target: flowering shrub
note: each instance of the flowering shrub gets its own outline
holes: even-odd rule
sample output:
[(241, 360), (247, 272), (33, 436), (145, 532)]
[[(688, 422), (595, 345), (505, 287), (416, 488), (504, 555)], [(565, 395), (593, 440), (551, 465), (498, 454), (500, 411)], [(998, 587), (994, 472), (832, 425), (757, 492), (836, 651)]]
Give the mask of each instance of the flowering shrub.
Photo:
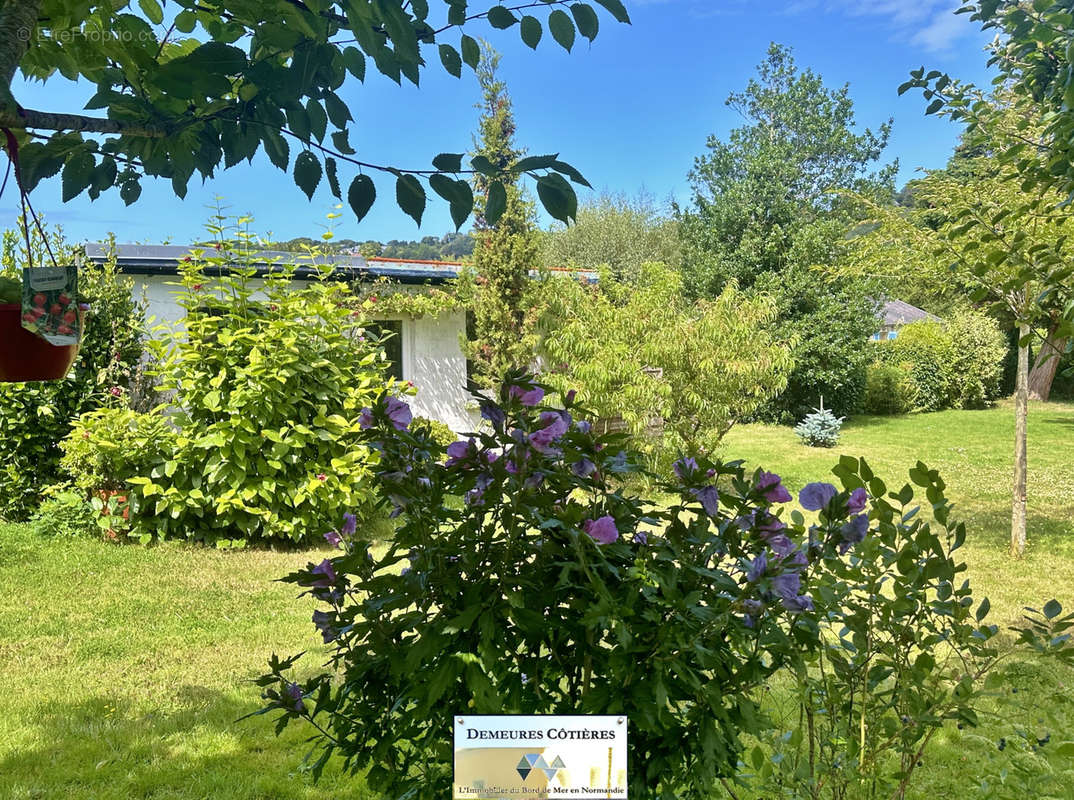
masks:
[[(451, 732), (453, 714), (555, 713), (625, 714), (631, 719), (630, 791), (640, 797), (709, 798), (743, 771), (743, 733), (763, 738), (771, 730), (759, 698), (777, 671), (806, 680), (822, 653), (837, 667), (869, 644), (870, 612), (882, 614), (892, 627), (950, 615), (961, 636), (980, 635), (985, 647), (995, 631), (971, 619), (969, 589), (952, 587), (957, 568), (948, 553), (965, 535), (960, 525), (941, 538), (911, 510), (912, 489), (890, 494), (862, 461), (841, 462), (842, 489), (822, 482), (805, 487), (797, 501), (819, 519), (809, 526), (776, 473), (700, 458), (681, 458), (662, 487), (676, 498), (664, 506), (625, 494), (622, 486), (640, 468), (623, 435), (594, 435), (570, 391), (561, 409), (544, 405), (545, 387), (516, 371), (494, 397), (478, 396), (487, 429), (442, 449), (425, 431), (413, 432), (406, 403), (385, 395), (360, 417), (370, 445), (379, 451), (378, 478), (399, 528), (387, 551), (375, 558), (351, 517), (325, 537), (340, 553), (284, 577), (321, 602), (312, 619), (329, 650), (328, 671), (299, 681), (289, 673), (299, 657), (272, 659), (260, 683), (266, 703), (257, 714), (280, 712), (277, 731), (298, 720), (317, 726), (321, 748), (314, 774), (337, 752), (348, 770), (365, 773), (371, 791), (388, 798), (449, 796), (452, 770)], [(975, 695), (958, 693), (963, 683), (910, 650), (901, 657), (949, 688), (942, 716), (969, 719)], [(881, 579), (897, 571), (900, 586), (924, 587), (913, 607), (879, 589)], [(937, 520), (948, 521), (939, 477), (923, 472)], [(893, 674), (867, 671), (873, 692)], [(936, 645), (936, 628), (925, 626), (921, 646)], [(923, 617), (919, 602), (926, 597), (939, 605)], [(851, 655), (829, 654), (833, 639)]]

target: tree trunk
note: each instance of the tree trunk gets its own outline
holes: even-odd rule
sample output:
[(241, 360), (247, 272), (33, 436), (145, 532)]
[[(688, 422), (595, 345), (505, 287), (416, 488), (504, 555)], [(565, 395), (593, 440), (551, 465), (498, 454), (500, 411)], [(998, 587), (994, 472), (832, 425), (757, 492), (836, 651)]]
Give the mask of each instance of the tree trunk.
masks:
[(10, 86), (18, 66), (26, 52), (31, 38), (36, 34), (37, 22), (41, 0), (4, 0), (0, 5), (0, 91), (2, 104), (10, 109), (11, 98)]
[(1023, 323), (1019, 328), (1018, 365), (1015, 399), (1015, 445), (1011, 539), (1010, 552), (1012, 557), (1021, 558), (1024, 553), (1026, 541), (1027, 477), (1027, 429), (1029, 361), (1028, 344), (1022, 343), (1029, 334), (1029, 326)]
[(1047, 337), (1038, 354), (1028, 378), (1029, 399), (1047, 401), (1057, 372), (1061, 356), (1067, 345), (1067, 340), (1056, 335), (1056, 325), (1049, 328)]

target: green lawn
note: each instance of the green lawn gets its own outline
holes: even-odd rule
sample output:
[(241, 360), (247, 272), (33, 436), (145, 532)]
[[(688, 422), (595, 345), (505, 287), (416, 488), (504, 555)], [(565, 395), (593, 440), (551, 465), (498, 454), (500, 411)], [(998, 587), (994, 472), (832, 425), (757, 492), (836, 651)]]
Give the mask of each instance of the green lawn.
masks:
[[(0, 527), (0, 798), (368, 798), (360, 780), (343, 777), (329, 766), (319, 786), (299, 770), (305, 736), (296, 726), (277, 740), (267, 717), (233, 722), (259, 705), (257, 690), (246, 681), (260, 672), (268, 654), (310, 649), (307, 670), (319, 665), (320, 641), (309, 622), (312, 602), (294, 600), (295, 589), (272, 580), (323, 553), (225, 552), (173, 544), (148, 549), (86, 541), (45, 541), (31, 537), (24, 526)], [(894, 419), (863, 419), (847, 425), (841, 445), (833, 451), (801, 447), (789, 429), (745, 425), (729, 434), (725, 453), (779, 471), (793, 488), (825, 477), (840, 453), (865, 454), (891, 487), (918, 458), (941, 470), (971, 527), (965, 556), (980, 592), (991, 596), (998, 624), (1013, 619), (1020, 605), (1054, 596), (1074, 608), (1074, 405), (1033, 406), (1030, 421), (1030, 549), (1026, 560), (1015, 565), (1006, 558), (1011, 421), (1010, 406), (982, 412), (951, 412)], [(1011, 734), (1009, 725), (988, 719), (982, 731), (946, 731), (925, 771), (921, 798), (931, 793), (972, 798), (970, 776), (998, 765), (994, 737)], [(1074, 738), (1074, 713), (1062, 709), (1065, 675), (1027, 662), (1014, 665), (1014, 686), (1019, 689), (1019, 725), (1036, 726), (1035, 708), (1058, 708), (1068, 723), (1054, 740)]]
[(30, 537), (23, 526), (0, 527), (0, 799), (19, 800), (34, 798), (211, 798), (215, 799), (368, 798), (361, 781), (329, 770), (318, 786), (298, 769), (305, 751), (303, 729), (295, 726), (277, 740), (268, 716), (233, 722), (259, 705), (258, 690), (247, 681), (260, 673), (269, 653), (289, 654), (307, 648), (310, 671), (319, 664), (322, 647), (310, 621), (313, 605), (308, 598), (295, 602), (296, 588), (272, 581), (321, 553), (226, 552), (170, 544), (149, 549), (87, 541), (44, 541)]

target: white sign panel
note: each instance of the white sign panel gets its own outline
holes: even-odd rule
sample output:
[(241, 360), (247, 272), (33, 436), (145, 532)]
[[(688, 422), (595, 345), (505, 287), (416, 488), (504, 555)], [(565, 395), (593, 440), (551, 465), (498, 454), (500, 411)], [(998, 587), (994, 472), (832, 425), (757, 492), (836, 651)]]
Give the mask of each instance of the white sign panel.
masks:
[(622, 716), (463, 716), (454, 718), (454, 778), (453, 799), (458, 800), (557, 800), (565, 798), (627, 798), (627, 718)]

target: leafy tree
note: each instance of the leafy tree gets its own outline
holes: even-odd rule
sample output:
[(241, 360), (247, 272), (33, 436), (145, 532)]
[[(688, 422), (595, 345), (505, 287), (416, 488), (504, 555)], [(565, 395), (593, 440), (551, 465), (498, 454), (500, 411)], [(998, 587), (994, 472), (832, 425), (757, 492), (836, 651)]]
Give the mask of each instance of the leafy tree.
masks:
[[(139, 198), (142, 176), (166, 177), (181, 198), (195, 171), (205, 178), (253, 157), (261, 148), (277, 168), (292, 172), (296, 184), (310, 199), (324, 178), (333, 196), (347, 200), (359, 221), (377, 199), (370, 171), (394, 175), (396, 203), (419, 224), (427, 201), (425, 183), (449, 203), (457, 227), (471, 214), (472, 198), (466, 173), (477, 172), (497, 184), (525, 172), (536, 179), (540, 198), (553, 218), (572, 218), (575, 194), (569, 182), (588, 185), (576, 170), (553, 155), (524, 164), (494, 165), (480, 158), (464, 167), (462, 153), (440, 153), (429, 169), (406, 169), (357, 158), (349, 139), (352, 113), (341, 92), (349, 76), (362, 82), (374, 68), (398, 83), (405, 79), (416, 85), (431, 59), (438, 59), (447, 72), (459, 78), (464, 64), (477, 69), (480, 50), (468, 30), (484, 23), (501, 30), (517, 26), (524, 42), (536, 49), (546, 24), (556, 42), (570, 51), (578, 33), (592, 41), (600, 22), (589, 2), (538, 0), (472, 10), (465, 0), (268, 0), (264, 2), (177, 0), (167, 12), (158, 0), (20, 0), (0, 2), (0, 127), (15, 131), (7, 150), (19, 162), (21, 183), (28, 192), (44, 178), (61, 173), (64, 201), (86, 192), (93, 198), (114, 187), (128, 204)], [(97, 91), (86, 106), (101, 116), (24, 108), (12, 92), (12, 79), (19, 68), (27, 78), (48, 82), (61, 77), (93, 83)], [(620, 22), (630, 22), (621, 0), (595, 0)], [(355, 176), (346, 185), (339, 165)], [(545, 22), (528, 12), (540, 9)]]
[[(464, 345), (473, 365), (471, 377), (478, 385), (493, 385), (512, 367), (528, 365), (533, 359), (533, 287), (529, 273), (538, 266), (538, 242), (533, 205), (517, 184), (495, 183), (479, 173), (474, 179), (475, 203), (475, 246), (472, 269), (463, 281), (465, 294), (472, 312), (472, 334)], [(482, 57), (477, 70), (482, 96), (479, 132), (474, 141), (476, 159), (484, 159), (503, 170), (522, 161), (523, 151), (515, 146), (516, 128), (511, 101), (506, 86), (496, 75), (501, 56), (484, 42)]]
[[(952, 276), (971, 289), (971, 299), (990, 308), (994, 314), (1018, 331), (1018, 363), (1015, 397), (1015, 466), (1011, 553), (1018, 558), (1024, 553), (1026, 530), (1026, 429), (1028, 404), (1029, 350), (1034, 326), (1050, 324), (1051, 297), (1065, 290), (1073, 273), (1065, 231), (1071, 223), (1068, 212), (1057, 208), (1055, 192), (1023, 193), (1010, 166), (978, 170), (972, 181), (946, 172), (934, 172), (914, 187), (921, 208), (909, 211), (874, 205), (879, 227), (863, 238), (854, 268), (894, 277), (924, 273), (938, 282)], [(1062, 336), (1070, 335), (1068, 325), (1058, 330)]]
[(713, 301), (689, 302), (684, 296), (681, 274), (663, 264), (643, 264), (635, 281), (619, 281), (605, 269), (597, 285), (564, 276), (549, 277), (544, 286), (547, 306), (541, 352), (547, 368), (546, 380), (562, 392), (577, 389), (579, 401), (604, 419), (621, 418), (632, 432), (643, 433), (656, 419), (663, 422), (670, 451), (694, 454), (713, 450), (736, 422), (753, 414), (785, 388), (792, 363), (790, 349), (767, 332), (775, 314), (775, 302), (765, 296), (746, 296), (732, 283)]
[(767, 416), (789, 422), (809, 412), (823, 393), (827, 405), (839, 415), (857, 411), (864, 386), (864, 341), (876, 328), (876, 309), (865, 286), (858, 281), (826, 280), (812, 268), (836, 263), (846, 250), (846, 232), (862, 218), (857, 204), (832, 190), (851, 189), (873, 197), (890, 197), (895, 165), (876, 167), (890, 132), (890, 120), (877, 129), (855, 133), (853, 107), (847, 86), (830, 90), (813, 70), (797, 68), (789, 49), (774, 43), (745, 90), (731, 95), (726, 102), (743, 116), (747, 124), (732, 131), (726, 141), (710, 136), (706, 153), (698, 157), (690, 174), (693, 191), (692, 205), (679, 211), (683, 243), (683, 267), (687, 289), (696, 296), (714, 297), (733, 279), (745, 290), (756, 289), (777, 298), (781, 330), (787, 339), (796, 338), (799, 343), (788, 392), (765, 411)]
[(682, 263), (677, 221), (661, 211), (649, 196), (641, 194), (635, 198), (619, 195), (603, 194), (596, 199), (580, 206), (576, 222), (570, 226), (557, 226), (544, 236), (542, 262), (549, 267), (574, 266), (593, 269), (606, 267), (615, 278), (622, 280), (637, 280), (643, 263), (660, 262), (676, 268)]

